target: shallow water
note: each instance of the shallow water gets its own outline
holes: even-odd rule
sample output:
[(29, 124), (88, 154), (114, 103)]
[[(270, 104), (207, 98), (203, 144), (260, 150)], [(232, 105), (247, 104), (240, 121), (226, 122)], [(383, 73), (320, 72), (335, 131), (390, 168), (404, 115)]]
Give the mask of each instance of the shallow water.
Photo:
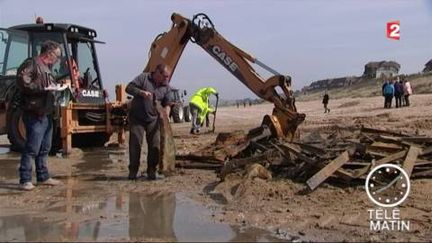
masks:
[[(0, 241), (105, 241), (109, 240), (124, 241), (216, 241), (274, 241), (278, 239), (270, 235), (270, 233), (259, 229), (232, 227), (226, 224), (213, 222), (209, 220), (210, 211), (204, 207), (199, 205), (181, 194), (159, 192), (155, 194), (149, 195), (137, 193), (123, 193), (107, 198), (101, 202), (90, 203), (83, 205), (69, 205), (66, 199), (65, 205), (49, 208), (47, 215), (36, 213), (0, 217)], [(80, 220), (80, 214), (84, 219), (88, 215), (99, 216), (84, 220)], [(48, 217), (49, 213), (55, 213), (57, 217)]]

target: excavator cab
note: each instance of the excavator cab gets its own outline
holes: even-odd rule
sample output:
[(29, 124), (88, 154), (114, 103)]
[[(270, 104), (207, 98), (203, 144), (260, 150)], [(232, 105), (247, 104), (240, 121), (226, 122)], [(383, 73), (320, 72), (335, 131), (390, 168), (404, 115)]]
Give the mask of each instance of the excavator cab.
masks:
[[(93, 29), (73, 24), (53, 23), (45, 23), (38, 21), (39, 23), (19, 25), (4, 29), (0, 29), (0, 134), (7, 133), (13, 149), (19, 150), (23, 148), (25, 140), (25, 131), (21, 119), (22, 112), (19, 107), (20, 99), (18, 89), (15, 82), (18, 67), (25, 59), (36, 56), (40, 53), (42, 43), (47, 40), (55, 41), (61, 45), (62, 55), (59, 62), (53, 65), (52, 74), (57, 82), (69, 84), (73, 102), (79, 104), (87, 104), (88, 108), (73, 111), (72, 118), (77, 120), (75, 126), (83, 126), (106, 125), (107, 113), (105, 109), (106, 99), (106, 92), (104, 92), (95, 47), (95, 43), (104, 43), (94, 39), (97, 35)], [(95, 132), (88, 128), (76, 137), (77, 146), (82, 142), (97, 141), (94, 145), (103, 144), (110, 137), (104, 132)], [(57, 107), (57, 127), (54, 131), (53, 141), (60, 140), (60, 107)], [(97, 109), (95, 105), (102, 105)], [(86, 136), (90, 134), (97, 136)], [(73, 132), (69, 130), (65, 132)]]
[[(103, 93), (91, 92), (86, 90), (101, 90), (103, 89), (98, 62), (95, 49), (95, 43), (104, 43), (94, 40), (96, 33), (94, 30), (81, 26), (69, 24), (29, 24), (14, 26), (7, 29), (1, 29), (0, 35), (1, 39), (0, 45), (0, 49), (4, 50), (3, 54), (0, 58), (0, 75), (5, 76), (15, 76), (19, 65), (27, 58), (36, 56), (40, 53), (40, 49), (43, 42), (47, 40), (51, 40), (57, 42), (61, 45), (62, 52), (62, 56), (59, 61), (52, 67), (54, 77), (59, 82), (70, 82), (71, 87), (76, 90), (78, 99), (82, 99), (87, 97), (98, 98), (103, 98)], [(80, 74), (77, 76), (72, 74)]]

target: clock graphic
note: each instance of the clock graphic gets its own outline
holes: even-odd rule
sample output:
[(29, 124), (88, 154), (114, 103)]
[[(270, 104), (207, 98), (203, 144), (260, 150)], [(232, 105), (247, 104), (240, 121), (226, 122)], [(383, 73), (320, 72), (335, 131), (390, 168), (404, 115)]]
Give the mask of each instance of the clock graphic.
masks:
[(392, 164), (382, 164), (372, 169), (367, 176), (365, 186), (367, 194), (370, 200), (374, 203), (380, 206), (385, 207), (394, 207), (402, 203), (408, 196), (410, 189), (410, 181), (408, 176), (406, 172), (400, 167), (396, 165)]

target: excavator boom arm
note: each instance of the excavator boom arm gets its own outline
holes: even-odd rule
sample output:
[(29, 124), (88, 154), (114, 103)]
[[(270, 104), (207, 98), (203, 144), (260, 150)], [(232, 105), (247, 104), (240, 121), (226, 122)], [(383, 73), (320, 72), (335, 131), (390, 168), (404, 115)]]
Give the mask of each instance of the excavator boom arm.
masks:
[[(275, 107), (271, 116), (264, 117), (263, 124), (269, 126), (276, 137), (285, 137), (291, 139), (294, 137), (297, 127), (304, 119), (305, 115), (297, 112), (293, 95), (291, 88), (291, 78), (288, 76), (284, 76), (259, 61), (251, 55), (240, 49), (221, 36), (215, 29), (213, 24), (209, 18), (204, 14), (195, 15), (192, 21), (174, 12), (171, 17), (172, 25), (169, 31), (158, 36), (152, 44), (150, 50), (148, 63), (144, 71), (153, 71), (159, 63), (163, 63), (169, 66), (174, 71), (184, 49), (189, 41), (196, 43), (200, 46), (260, 98), (273, 103)], [(254, 69), (251, 65), (251, 63), (259, 65), (273, 74), (268, 80), (264, 80)]]

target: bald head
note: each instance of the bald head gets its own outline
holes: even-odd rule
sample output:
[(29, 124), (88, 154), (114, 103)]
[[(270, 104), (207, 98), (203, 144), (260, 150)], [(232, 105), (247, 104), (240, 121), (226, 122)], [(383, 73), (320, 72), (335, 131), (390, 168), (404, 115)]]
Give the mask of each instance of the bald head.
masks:
[(171, 69), (165, 64), (158, 64), (156, 67), (155, 71), (152, 73), (152, 77), (156, 84), (159, 85), (163, 85), (168, 83), (171, 73)]

